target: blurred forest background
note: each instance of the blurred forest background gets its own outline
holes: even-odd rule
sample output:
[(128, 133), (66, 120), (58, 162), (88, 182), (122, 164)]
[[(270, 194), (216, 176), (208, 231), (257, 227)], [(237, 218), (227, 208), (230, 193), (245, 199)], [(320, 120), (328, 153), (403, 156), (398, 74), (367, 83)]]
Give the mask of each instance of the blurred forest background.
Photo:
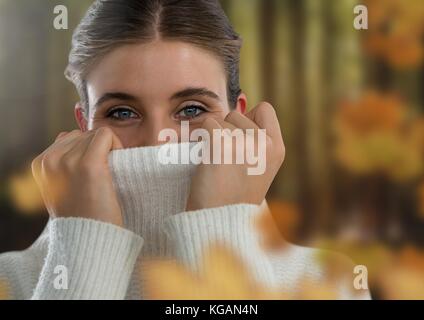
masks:
[[(368, 266), (373, 294), (381, 298), (424, 298), (424, 64), (424, 1), (418, 0), (221, 0), (222, 4), (244, 41), (241, 66), (242, 89), (247, 93), (251, 107), (262, 100), (271, 101), (278, 113), (287, 149), (287, 158), (268, 196), (275, 222), (285, 237), (298, 244), (323, 247), (347, 253), (356, 263)], [(0, 0), (0, 252), (24, 249), (34, 241), (45, 225), (47, 217), (30, 172), (30, 161), (48, 146), (59, 132), (76, 128), (72, 109), (77, 98), (74, 88), (63, 76), (69, 50), (72, 32), (92, 1), (80, 0)], [(353, 8), (360, 3), (369, 7), (369, 31), (358, 31), (353, 28)], [(60, 3), (69, 9), (69, 30), (54, 30), (53, 25), (53, 8)]]

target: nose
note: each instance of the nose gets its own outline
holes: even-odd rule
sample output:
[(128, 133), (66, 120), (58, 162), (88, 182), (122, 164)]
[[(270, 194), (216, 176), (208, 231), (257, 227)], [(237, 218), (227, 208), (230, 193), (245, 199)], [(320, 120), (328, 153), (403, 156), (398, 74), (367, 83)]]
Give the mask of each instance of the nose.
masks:
[(179, 132), (178, 127), (176, 123), (170, 119), (168, 119), (161, 117), (157, 117), (153, 118), (147, 119), (141, 127), (139, 134), (141, 146), (158, 146), (167, 143), (167, 141), (161, 141), (160, 137), (163, 130), (170, 130), (174, 131), (176, 136), (179, 137)]

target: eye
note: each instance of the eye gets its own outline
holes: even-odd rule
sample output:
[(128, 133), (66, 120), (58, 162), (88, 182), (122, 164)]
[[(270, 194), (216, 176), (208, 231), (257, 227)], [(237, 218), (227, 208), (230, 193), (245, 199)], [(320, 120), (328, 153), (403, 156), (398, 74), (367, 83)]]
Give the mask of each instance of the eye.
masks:
[(188, 106), (179, 111), (177, 114), (178, 117), (184, 119), (191, 119), (195, 118), (204, 113), (207, 112), (205, 108), (201, 106), (197, 105), (191, 105), (189, 106)]
[(138, 118), (138, 116), (135, 112), (128, 108), (119, 107), (111, 110), (107, 113), (107, 117), (113, 119), (113, 120), (124, 121), (130, 119)]

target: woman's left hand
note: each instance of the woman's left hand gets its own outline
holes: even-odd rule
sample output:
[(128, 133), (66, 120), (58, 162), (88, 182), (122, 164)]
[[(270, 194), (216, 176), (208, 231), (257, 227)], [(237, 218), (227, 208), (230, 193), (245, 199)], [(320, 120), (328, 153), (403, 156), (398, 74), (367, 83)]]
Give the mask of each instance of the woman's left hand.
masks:
[[(223, 121), (212, 118), (205, 119), (202, 127), (208, 131), (210, 138), (210, 155), (213, 160), (214, 146), (220, 145), (221, 154), (232, 151), (232, 164), (200, 164), (192, 180), (191, 189), (186, 209), (190, 211), (202, 209), (219, 207), (227, 205), (243, 203), (260, 205), (264, 200), (269, 188), (285, 158), (285, 148), (278, 120), (274, 109), (269, 103), (262, 103), (245, 115), (238, 112), (231, 112)], [(244, 134), (242, 139), (220, 137), (219, 142), (212, 132), (217, 130), (229, 129), (234, 134), (236, 129), (241, 129)], [(243, 146), (245, 150), (243, 164), (236, 164), (235, 158), (238, 149), (242, 150)], [(253, 158), (256, 162), (256, 168), (252, 168)], [(259, 132), (260, 128), (265, 130), (265, 134)], [(239, 145), (244, 142), (244, 146)]]

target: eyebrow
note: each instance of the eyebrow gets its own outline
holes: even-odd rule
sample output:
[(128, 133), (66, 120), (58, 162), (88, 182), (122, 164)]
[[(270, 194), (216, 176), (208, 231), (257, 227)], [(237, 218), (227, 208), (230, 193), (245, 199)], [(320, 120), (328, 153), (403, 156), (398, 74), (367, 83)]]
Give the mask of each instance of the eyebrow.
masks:
[(132, 102), (136, 101), (138, 99), (136, 97), (126, 93), (118, 92), (113, 92), (111, 93), (107, 93), (105, 94), (100, 98), (98, 100), (95, 104), (95, 108), (97, 108), (103, 104), (104, 103), (110, 100), (119, 100), (123, 101)]
[(220, 97), (215, 93), (205, 88), (196, 88), (192, 87), (194, 88), (188, 88), (178, 92), (174, 94), (171, 98), (171, 100), (179, 99), (183, 98), (187, 98), (195, 96), (202, 96), (211, 98), (220, 101)]
[[(172, 95), (171, 100), (186, 98), (197, 96), (201, 96), (208, 97), (220, 101), (220, 97), (215, 93), (205, 88), (199, 88), (191, 87), (193, 88), (188, 88), (178, 92)], [(106, 102), (110, 100), (117, 100), (129, 102), (133, 102), (137, 101), (137, 97), (127, 93), (119, 92), (109, 92), (111, 93), (106, 93), (98, 99), (94, 106), (96, 109)]]

